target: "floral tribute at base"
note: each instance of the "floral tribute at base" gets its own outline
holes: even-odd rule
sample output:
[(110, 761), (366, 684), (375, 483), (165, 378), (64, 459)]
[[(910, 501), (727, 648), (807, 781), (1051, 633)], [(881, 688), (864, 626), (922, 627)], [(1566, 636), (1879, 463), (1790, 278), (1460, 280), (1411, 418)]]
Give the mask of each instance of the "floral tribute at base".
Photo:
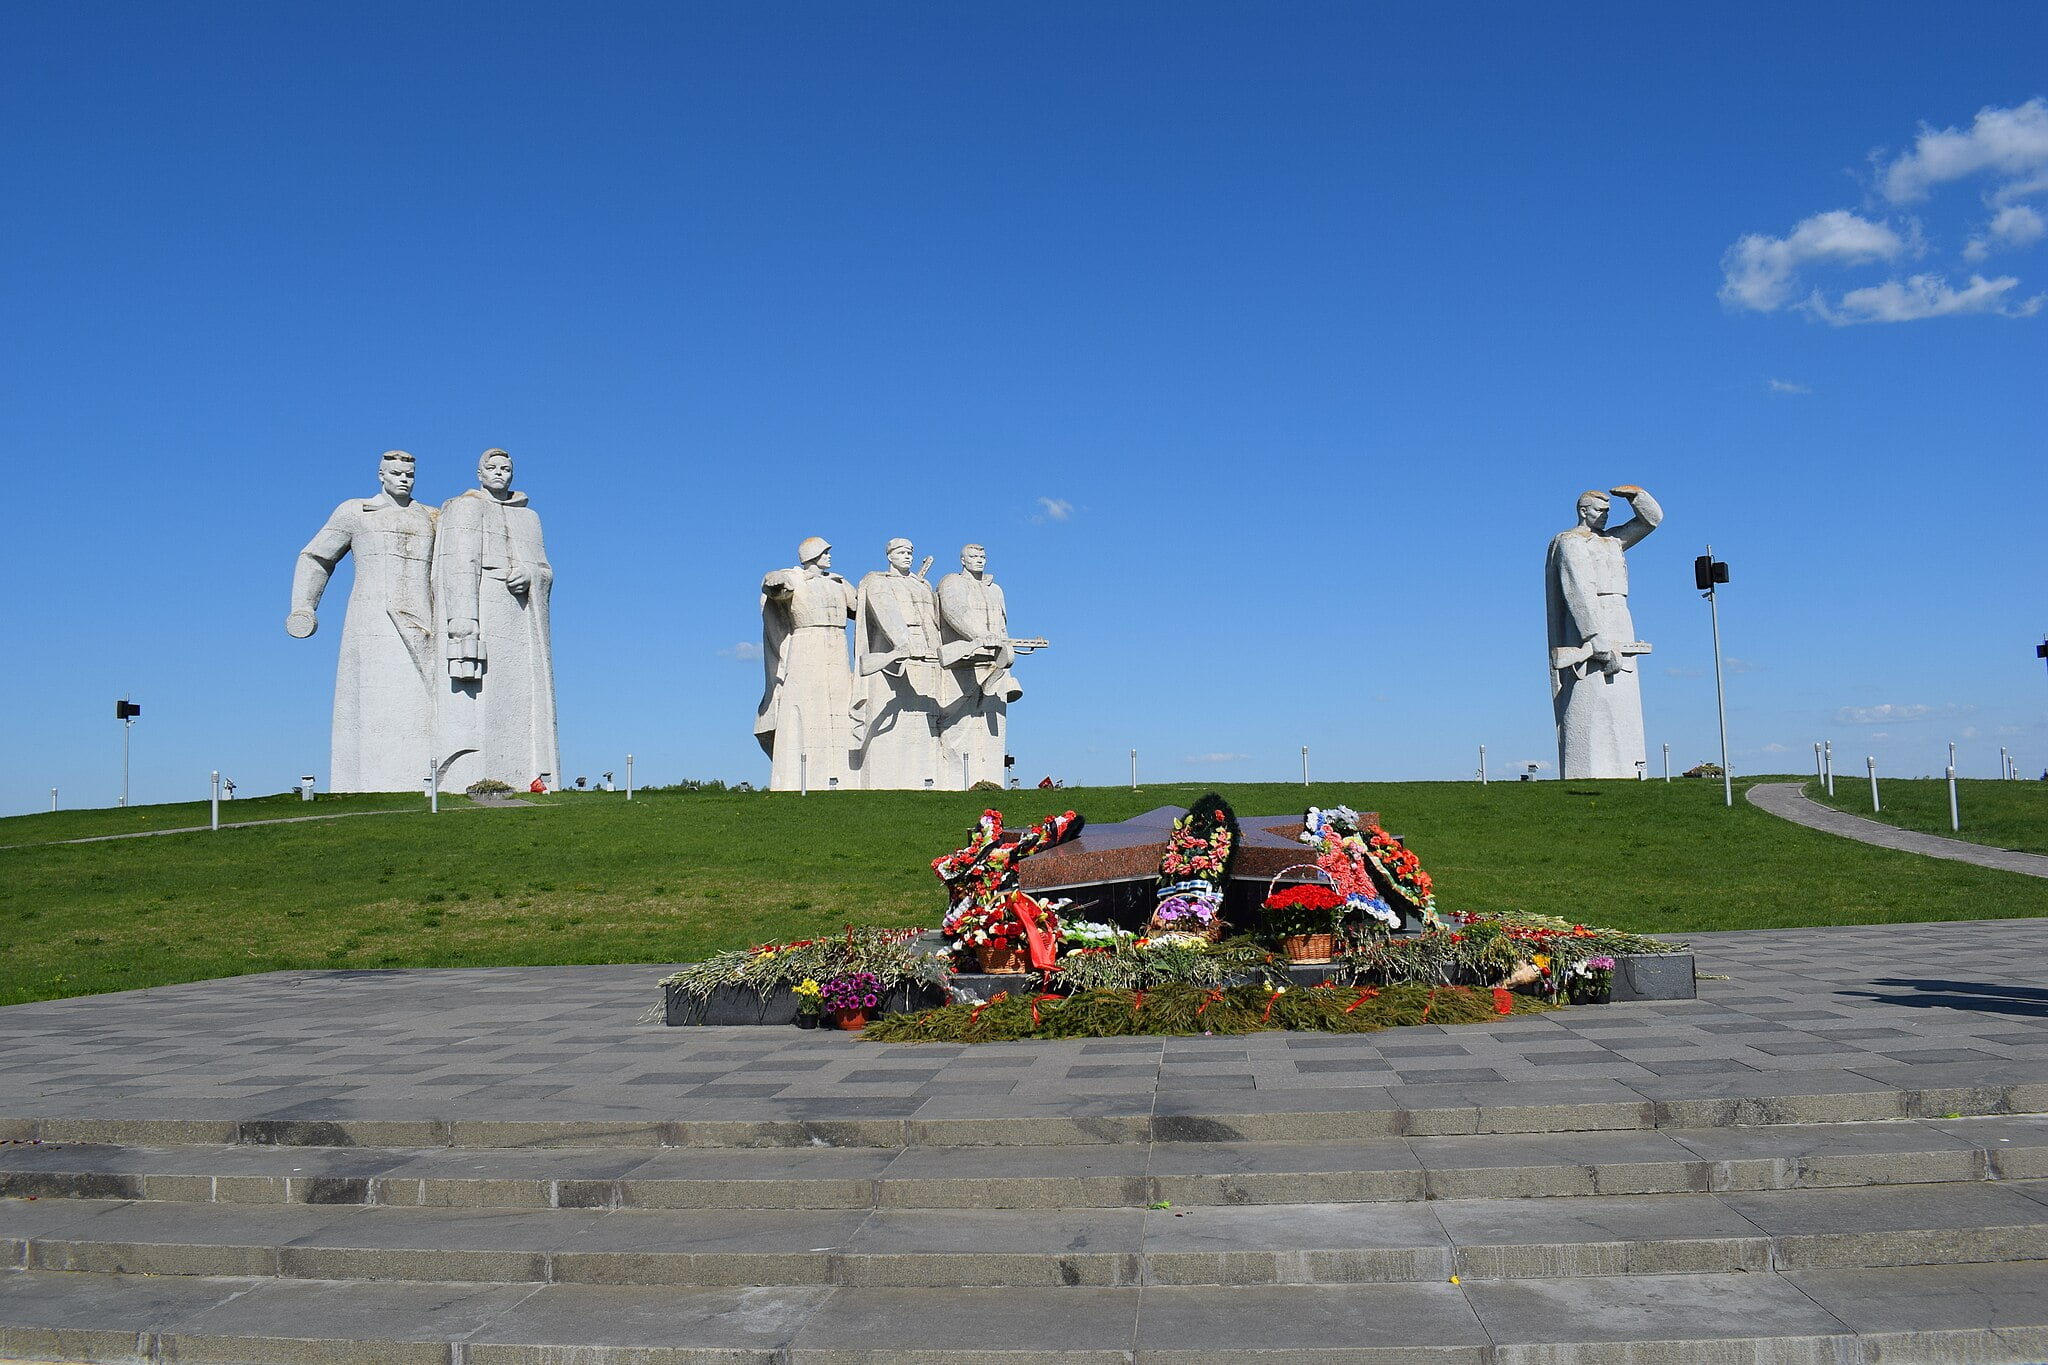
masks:
[(1272, 1030), (1360, 1033), (1407, 1025), (1472, 1023), (1553, 1009), (1548, 1002), (1504, 989), (1413, 985), (1382, 988), (1349, 986), (1283, 987), (1261, 984), (1211, 988), (1174, 984), (1147, 991), (1096, 989), (1069, 996), (1027, 992), (1001, 995), (981, 1005), (958, 1004), (919, 1013), (890, 1016), (870, 1024), (864, 1036), (872, 1041), (973, 1043), (1017, 1040), (1148, 1035), (1233, 1035)]

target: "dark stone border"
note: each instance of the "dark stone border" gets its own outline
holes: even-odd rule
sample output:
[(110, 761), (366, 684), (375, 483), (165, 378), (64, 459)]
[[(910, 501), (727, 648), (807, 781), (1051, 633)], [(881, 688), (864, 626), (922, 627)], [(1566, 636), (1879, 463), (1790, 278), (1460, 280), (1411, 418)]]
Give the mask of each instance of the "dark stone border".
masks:
[[(663, 1021), (670, 1026), (791, 1025), (797, 1016), (796, 998), (787, 987), (776, 987), (764, 997), (745, 987), (720, 987), (701, 1002), (672, 985), (664, 985)], [(1687, 1000), (1696, 998), (1694, 955), (1689, 953), (1616, 955), (1610, 998), (1612, 1002)], [(1014, 995), (1031, 991), (1039, 982), (1035, 974), (991, 975), (960, 972), (951, 978), (956, 987), (985, 1000), (1005, 990)], [(892, 988), (877, 1013), (904, 1013), (931, 1008), (948, 1003), (941, 989), (919, 983)], [(1295, 985), (1313, 986), (1331, 977), (1334, 966), (1292, 966), (1288, 972)]]

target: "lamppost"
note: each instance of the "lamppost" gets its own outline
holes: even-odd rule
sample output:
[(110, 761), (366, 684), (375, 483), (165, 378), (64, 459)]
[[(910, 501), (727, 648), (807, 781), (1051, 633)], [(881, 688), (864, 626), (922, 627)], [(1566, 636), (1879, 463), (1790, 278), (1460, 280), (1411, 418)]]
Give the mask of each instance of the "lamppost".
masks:
[(117, 701), (116, 716), (123, 724), (123, 785), (120, 805), (125, 808), (129, 805), (130, 775), (130, 733), (135, 718), (141, 714), (141, 706), (124, 697)]
[(1724, 805), (1732, 807), (1732, 774), (1729, 767), (1722, 655), (1718, 626), (1717, 585), (1729, 582), (1728, 564), (1713, 559), (1710, 544), (1705, 555), (1695, 559), (1695, 586), (1703, 592), (1709, 603), (1712, 626), (1720, 737), (1721, 762), (1724, 784)]

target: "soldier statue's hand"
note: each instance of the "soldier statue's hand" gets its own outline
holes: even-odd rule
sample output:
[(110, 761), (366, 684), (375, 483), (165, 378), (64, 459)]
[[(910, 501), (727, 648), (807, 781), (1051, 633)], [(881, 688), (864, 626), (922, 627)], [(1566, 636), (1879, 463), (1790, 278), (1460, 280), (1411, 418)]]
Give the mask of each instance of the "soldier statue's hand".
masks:
[(288, 616), (285, 627), (288, 635), (294, 638), (306, 638), (311, 636), (317, 631), (317, 619), (315, 613), (310, 610), (301, 609), (292, 611)]

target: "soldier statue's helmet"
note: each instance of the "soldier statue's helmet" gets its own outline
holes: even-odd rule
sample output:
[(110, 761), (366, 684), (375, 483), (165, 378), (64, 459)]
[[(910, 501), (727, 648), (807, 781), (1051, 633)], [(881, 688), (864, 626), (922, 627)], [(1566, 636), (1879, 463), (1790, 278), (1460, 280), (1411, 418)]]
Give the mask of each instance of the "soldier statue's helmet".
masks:
[(798, 551), (799, 564), (810, 564), (829, 551), (831, 547), (830, 543), (822, 537), (812, 536), (805, 539), (800, 543)]

